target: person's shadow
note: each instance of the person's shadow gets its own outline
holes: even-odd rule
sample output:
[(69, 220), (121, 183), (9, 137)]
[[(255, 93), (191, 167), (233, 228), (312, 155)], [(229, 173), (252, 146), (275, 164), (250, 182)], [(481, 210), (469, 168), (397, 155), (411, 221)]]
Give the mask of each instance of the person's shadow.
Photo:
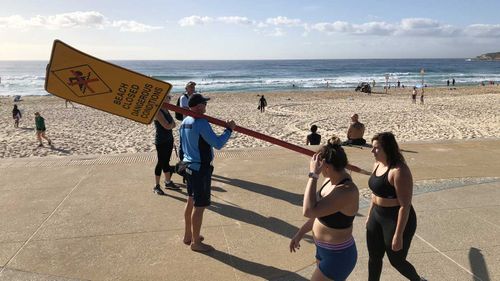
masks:
[[(208, 209), (214, 212), (222, 215), (226, 217), (234, 219), (245, 223), (254, 225), (260, 227), (289, 239), (298, 231), (297, 227), (286, 222), (278, 218), (272, 217), (266, 217), (258, 213), (231, 205), (216, 202), (212, 202)], [(305, 241), (312, 243), (313, 240), (311, 235), (305, 235), (304, 238)]]
[(250, 191), (271, 197), (272, 198), (279, 199), (290, 203), (297, 206), (302, 206), (303, 194), (298, 194), (286, 191), (270, 186), (247, 181), (239, 179), (229, 178), (222, 176), (213, 174), (212, 179), (215, 181), (221, 182), (241, 188)]
[(71, 150), (67, 150), (62, 148), (58, 148), (53, 145), (51, 145), (50, 148), (51, 150), (66, 154), (70, 154), (71, 152)]
[(305, 278), (294, 272), (289, 271), (280, 269), (272, 266), (265, 265), (251, 261), (246, 260), (228, 253), (222, 252), (218, 250), (213, 251), (208, 253), (203, 253), (203, 254), (211, 257), (236, 269), (242, 272), (256, 276), (257, 276), (266, 280), (273, 280), (287, 276), (287, 280), (309, 280)]
[(469, 260), (471, 268), (472, 273), (481, 280), (484, 281), (490, 281), (490, 279), (488, 269), (483, 256), (480, 249), (479, 249), (472, 247), (469, 251)]
[(17, 127), (20, 129), (27, 131), (34, 131), (34, 128), (32, 127)]
[[(212, 201), (210, 206), (207, 209), (226, 217), (249, 224), (254, 225), (280, 235), (290, 240), (299, 228), (275, 217), (266, 217), (253, 211), (240, 208), (232, 205), (215, 202)], [(167, 193), (166, 196), (185, 203), (186, 199), (172, 195)], [(304, 236), (303, 240), (309, 243), (313, 243), (313, 239), (311, 235), (308, 234)], [(188, 195), (182, 191), (178, 191), (178, 193)]]

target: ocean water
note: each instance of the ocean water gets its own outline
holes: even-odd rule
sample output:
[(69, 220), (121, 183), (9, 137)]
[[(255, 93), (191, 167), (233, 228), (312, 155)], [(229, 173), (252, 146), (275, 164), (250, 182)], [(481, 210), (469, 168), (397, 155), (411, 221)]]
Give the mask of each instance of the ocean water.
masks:
[[(394, 85), (398, 80), (406, 86), (419, 86), (422, 80), (421, 69), (425, 69), (424, 82), (428, 87), (446, 85), (446, 80), (455, 78), (457, 85), (476, 85), (484, 81), (500, 82), (500, 61), (468, 61), (464, 59), (367, 59), (353, 60), (253, 60), (229, 61), (110, 61), (115, 64), (173, 84), (173, 93), (182, 92), (187, 81), (196, 81), (198, 92), (213, 92), (272, 91), (292, 89), (319, 89), (328, 87), (341, 89), (354, 88), (359, 82), (376, 80), (376, 86), (383, 86), (385, 82), (385, 75), (389, 74), (389, 84)], [(0, 96), (27, 95), (48, 95), (44, 90), (45, 68), (48, 61), (0, 61)]]

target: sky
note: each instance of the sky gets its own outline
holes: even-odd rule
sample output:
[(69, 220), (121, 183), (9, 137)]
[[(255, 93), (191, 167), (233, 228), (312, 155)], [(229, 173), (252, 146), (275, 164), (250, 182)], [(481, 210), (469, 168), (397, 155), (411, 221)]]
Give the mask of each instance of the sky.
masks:
[(242, 60), (265, 59), (356, 59), (379, 58), (470, 58), (484, 53), (500, 51), (500, 1), (472, 1), (426, 0), (412, 1), (302, 0), (214, 0), (210, 1), (190, 0), (177, 1), (145, 0), (140, 1), (90, 0), (81, 1), (63, 0), (0, 0), (0, 60), (48, 60), (54, 39), (58, 39), (82, 51), (102, 59), (161, 60)]

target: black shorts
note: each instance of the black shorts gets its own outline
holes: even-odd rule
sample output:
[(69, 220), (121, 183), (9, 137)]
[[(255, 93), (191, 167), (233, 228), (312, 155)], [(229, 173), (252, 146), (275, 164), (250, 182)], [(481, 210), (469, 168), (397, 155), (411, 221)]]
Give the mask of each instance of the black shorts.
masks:
[(211, 178), (213, 171), (213, 166), (202, 166), (199, 171), (192, 170), (187, 167), (186, 172), (187, 186), (188, 196), (193, 197), (194, 205), (196, 207), (206, 207), (210, 205), (211, 201)]

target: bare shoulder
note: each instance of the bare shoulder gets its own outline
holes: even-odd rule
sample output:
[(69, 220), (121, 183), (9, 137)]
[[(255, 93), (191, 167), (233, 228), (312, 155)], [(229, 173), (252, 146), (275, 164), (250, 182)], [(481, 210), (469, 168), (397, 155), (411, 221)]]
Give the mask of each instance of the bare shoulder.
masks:
[(390, 169), (389, 174), (389, 179), (401, 178), (412, 177), (411, 172), (407, 164), (403, 163), (398, 163)]
[(350, 181), (340, 185), (338, 185), (336, 189), (338, 196), (347, 197), (351, 197), (353, 196), (358, 197), (359, 195), (359, 191), (357, 186), (351, 179)]

